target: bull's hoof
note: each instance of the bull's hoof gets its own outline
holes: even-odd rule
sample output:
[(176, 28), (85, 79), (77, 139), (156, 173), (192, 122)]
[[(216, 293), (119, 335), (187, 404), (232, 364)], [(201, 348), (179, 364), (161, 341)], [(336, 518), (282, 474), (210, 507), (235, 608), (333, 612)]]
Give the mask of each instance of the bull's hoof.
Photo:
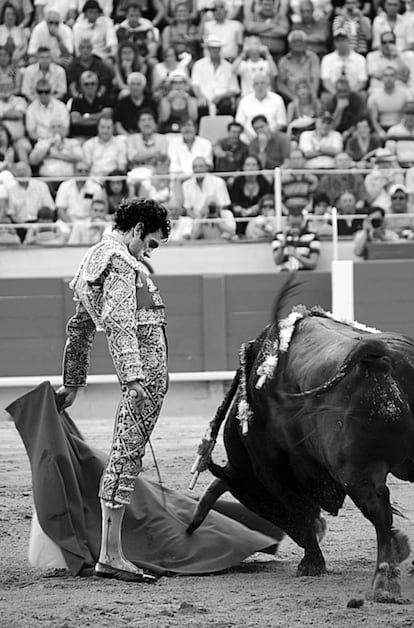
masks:
[(297, 568), (297, 572), (296, 573), (297, 577), (310, 576), (318, 576), (325, 575), (327, 572), (326, 567), (324, 563), (318, 563), (307, 561), (306, 562), (304, 558), (299, 564)]

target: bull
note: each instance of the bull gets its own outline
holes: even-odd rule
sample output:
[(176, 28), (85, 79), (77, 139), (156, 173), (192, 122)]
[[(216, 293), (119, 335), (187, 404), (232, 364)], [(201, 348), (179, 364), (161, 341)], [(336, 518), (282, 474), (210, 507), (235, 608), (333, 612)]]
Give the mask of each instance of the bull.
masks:
[[(192, 534), (202, 522), (217, 498), (227, 491), (248, 508), (278, 526), (305, 551), (296, 571), (299, 576), (321, 575), (327, 571), (320, 545), (321, 511), (337, 516), (347, 494), (375, 528), (377, 539), (377, 561), (370, 592), (370, 598), (380, 602), (401, 602), (399, 563), (406, 559), (410, 552), (407, 537), (393, 527), (393, 512), (386, 480), (389, 473), (403, 480), (414, 482), (414, 343), (410, 338), (394, 333), (383, 333), (360, 325), (339, 320), (318, 308), (294, 310), (285, 320), (279, 317), (292, 286), (287, 284), (277, 300), (274, 319), (255, 339), (242, 347), (240, 365), (228, 393), (210, 425), (209, 437), (201, 442), (198, 470), (208, 467), (215, 478), (200, 500), (188, 530)], [(224, 467), (214, 464), (211, 454), (220, 426), (225, 421), (223, 437), (228, 460)]]

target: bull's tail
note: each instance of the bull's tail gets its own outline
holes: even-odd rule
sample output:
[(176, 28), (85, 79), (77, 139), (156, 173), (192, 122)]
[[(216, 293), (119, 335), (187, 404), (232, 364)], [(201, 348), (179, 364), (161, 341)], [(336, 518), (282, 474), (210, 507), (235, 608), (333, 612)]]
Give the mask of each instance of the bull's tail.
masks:
[(383, 341), (375, 339), (369, 339), (363, 338), (350, 353), (332, 377), (319, 386), (297, 393), (288, 393), (283, 396), (290, 398), (305, 398), (318, 396), (328, 392), (344, 379), (349, 372), (358, 364), (364, 364), (373, 369), (384, 372), (390, 371), (393, 365), (393, 361), (386, 345)]
[(198, 503), (190, 524), (186, 530), (188, 534), (192, 534), (201, 524), (219, 497), (229, 489), (228, 484), (223, 480), (219, 479), (215, 479), (209, 486), (204, 493)]

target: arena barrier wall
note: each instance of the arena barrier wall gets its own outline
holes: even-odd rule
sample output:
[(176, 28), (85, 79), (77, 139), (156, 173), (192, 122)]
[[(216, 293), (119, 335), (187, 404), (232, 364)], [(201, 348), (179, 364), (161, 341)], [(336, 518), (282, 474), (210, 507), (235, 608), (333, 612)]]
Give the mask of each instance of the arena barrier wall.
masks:
[[(268, 323), (275, 296), (286, 278), (286, 274), (280, 275), (228, 275), (210, 274), (210, 275), (170, 276), (157, 275), (156, 279), (166, 304), (168, 315), (169, 362), (171, 372), (227, 371), (236, 368), (240, 343), (253, 337)], [(53, 278), (20, 278), (0, 279), (0, 377), (58, 375), (61, 371), (61, 359), (65, 336), (65, 324), (75, 309), (67, 279)], [(300, 303), (310, 306), (317, 304), (329, 309), (331, 301), (330, 273), (306, 273), (296, 295), (289, 304)], [(114, 373), (104, 335), (100, 333), (95, 337), (90, 374)]]

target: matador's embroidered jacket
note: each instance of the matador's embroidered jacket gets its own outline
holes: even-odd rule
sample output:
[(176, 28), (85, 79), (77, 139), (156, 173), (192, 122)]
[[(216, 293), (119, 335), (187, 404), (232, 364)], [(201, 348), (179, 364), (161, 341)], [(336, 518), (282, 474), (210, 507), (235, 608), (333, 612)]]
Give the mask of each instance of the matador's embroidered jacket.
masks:
[(74, 291), (74, 299), (77, 303), (75, 315), (69, 320), (67, 327), (67, 339), (63, 359), (63, 383), (68, 386), (85, 386), (89, 365), (91, 348), (96, 331), (105, 331), (109, 349), (121, 384), (143, 379), (143, 368), (141, 363), (137, 330), (138, 325), (165, 325), (164, 305), (157, 289), (149, 277), (147, 268), (133, 257), (117, 232), (113, 232), (106, 236), (86, 253), (70, 286)]

